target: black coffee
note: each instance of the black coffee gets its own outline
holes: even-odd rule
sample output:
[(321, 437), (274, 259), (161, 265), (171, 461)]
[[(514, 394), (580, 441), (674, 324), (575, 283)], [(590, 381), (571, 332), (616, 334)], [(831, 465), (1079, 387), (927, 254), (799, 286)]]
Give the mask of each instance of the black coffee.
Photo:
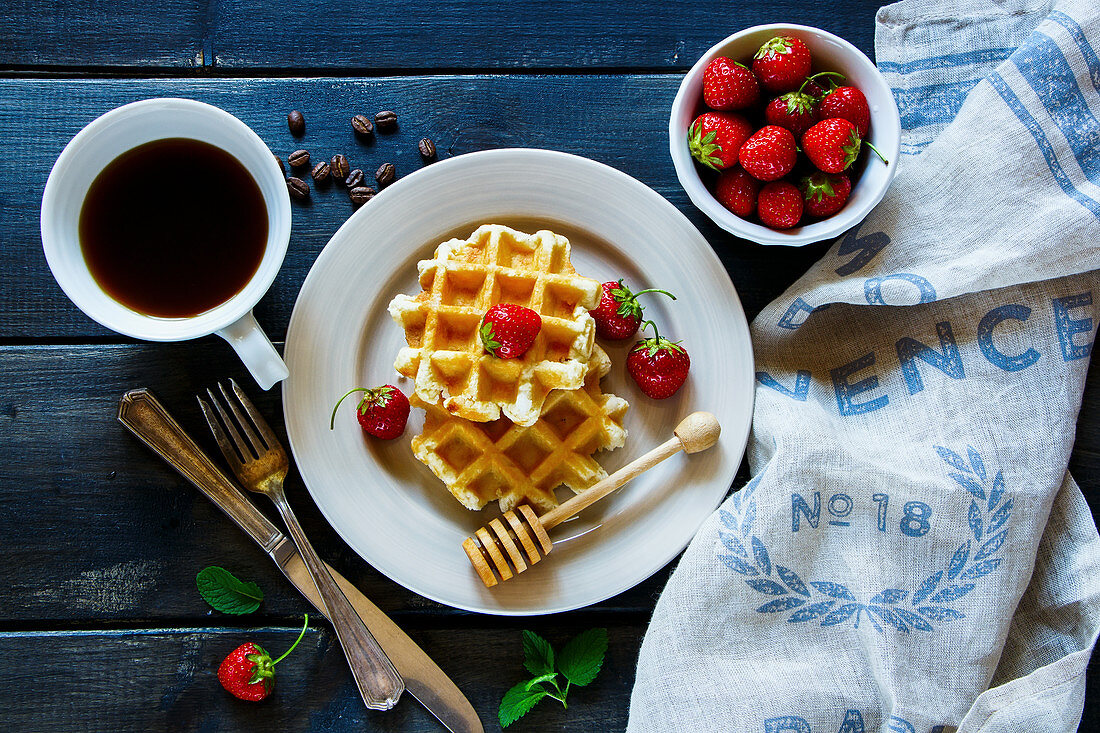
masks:
[(113, 299), (142, 314), (161, 317), (190, 317), (208, 310), (235, 296), (255, 274), (263, 256), (268, 233), (267, 209), (260, 189), (253, 177), (235, 157), (218, 147), (193, 139), (169, 138), (145, 143), (118, 156), (95, 178), (84, 201), (79, 218), (79, 238), (84, 259), (94, 279)]

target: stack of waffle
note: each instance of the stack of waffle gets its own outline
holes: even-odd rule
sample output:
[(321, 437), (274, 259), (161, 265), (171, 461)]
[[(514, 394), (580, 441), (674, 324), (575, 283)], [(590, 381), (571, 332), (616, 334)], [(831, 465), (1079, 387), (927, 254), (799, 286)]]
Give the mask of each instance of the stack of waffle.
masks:
[[(595, 452), (623, 446), (626, 434), (621, 422), (628, 406), (624, 399), (602, 393), (598, 382), (610, 370), (610, 359), (594, 342), (594, 322), (588, 311), (598, 304), (602, 289), (597, 281), (578, 275), (571, 262), (569, 240), (546, 230), (530, 235), (499, 225), (484, 225), (465, 240), (453, 239), (438, 246), (432, 259), (418, 263), (422, 292), (415, 296), (397, 295), (389, 305), (390, 316), (405, 329), (407, 346), (400, 351), (395, 366), (400, 374), (415, 381), (411, 404), (426, 411), (424, 431), (412, 440), (413, 450), (464, 506), (475, 510), (496, 499), (504, 512), (525, 501), (544, 511), (557, 505), (554, 490), (563, 484), (579, 493), (607, 475), (592, 457)], [(542, 317), (542, 328), (533, 346), (519, 359), (500, 359), (484, 351), (477, 331), (486, 310), (499, 303), (514, 303), (534, 310)]]

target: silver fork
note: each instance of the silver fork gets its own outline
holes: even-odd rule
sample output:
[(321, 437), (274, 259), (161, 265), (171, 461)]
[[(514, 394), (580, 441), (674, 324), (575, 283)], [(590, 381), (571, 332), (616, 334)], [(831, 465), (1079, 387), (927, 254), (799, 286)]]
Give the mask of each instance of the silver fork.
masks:
[(224, 456), (243, 485), (251, 491), (264, 494), (273, 500), (325, 605), (364, 702), (369, 709), (388, 710), (394, 706), (404, 690), (403, 679), (336, 584), (306, 537), (285, 496), (283, 484), (290, 465), (287, 454), (270, 427), (236, 383), (230, 379), (232, 397), (221, 382), (218, 387), (228, 408), (228, 413), (211, 389), (207, 389), (210, 403), (197, 396), (200, 406)]

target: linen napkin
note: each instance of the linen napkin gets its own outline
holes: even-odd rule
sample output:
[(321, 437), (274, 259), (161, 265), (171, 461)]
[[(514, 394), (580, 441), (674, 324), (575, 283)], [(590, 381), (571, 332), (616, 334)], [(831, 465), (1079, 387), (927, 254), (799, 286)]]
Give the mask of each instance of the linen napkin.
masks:
[(1066, 471), (1100, 307), (1100, 8), (1096, 1), (905, 1), (879, 10), (876, 31), (877, 62), (895, 91), (905, 132), (898, 176), (883, 202), (752, 324), (758, 380), (748, 458), (753, 478), (703, 524), (660, 598), (640, 651), (628, 731), (758, 731), (762, 733), (818, 733), (1075, 730), (1082, 714), (1085, 669), (1100, 626), (1100, 540), (1082, 493)]

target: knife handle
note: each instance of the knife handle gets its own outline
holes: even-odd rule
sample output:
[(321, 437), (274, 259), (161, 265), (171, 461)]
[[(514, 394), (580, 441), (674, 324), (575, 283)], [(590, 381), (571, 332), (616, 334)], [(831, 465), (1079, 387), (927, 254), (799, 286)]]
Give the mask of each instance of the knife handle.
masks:
[(122, 396), (118, 411), (118, 420), (137, 437), (172, 466), (220, 508), (242, 529), (251, 536), (269, 553), (283, 537), (282, 532), (262, 515), (208, 458), (183, 429), (169, 414), (148, 388), (140, 388), (129, 391)]

